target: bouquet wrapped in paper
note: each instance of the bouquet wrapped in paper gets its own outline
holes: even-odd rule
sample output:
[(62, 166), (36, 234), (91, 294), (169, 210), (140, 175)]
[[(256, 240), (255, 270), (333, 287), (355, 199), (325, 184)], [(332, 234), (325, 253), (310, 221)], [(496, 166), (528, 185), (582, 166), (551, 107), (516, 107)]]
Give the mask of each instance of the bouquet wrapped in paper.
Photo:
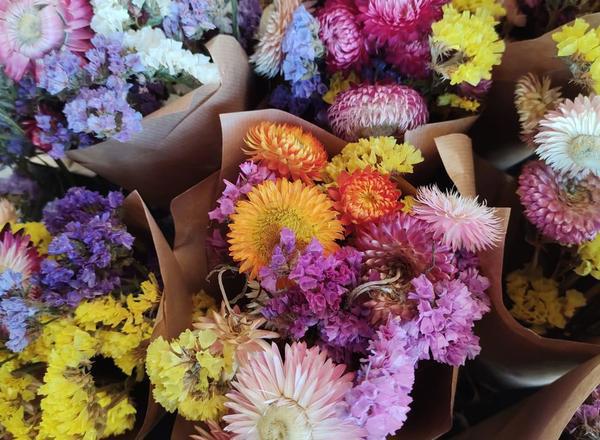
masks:
[(457, 367), (478, 354), (480, 348), (472, 327), (489, 309), (488, 287), (501, 279), (494, 265), (482, 263), (488, 251), (502, 247), (505, 212), (489, 208), (474, 199), (474, 175), (470, 141), (460, 134), (437, 139), (448, 173), (462, 193), (440, 190), (436, 185), (415, 188), (405, 179), (423, 159), (417, 148), (389, 137), (371, 137), (348, 143), (301, 119), (279, 111), (268, 110), (222, 115), (223, 149), (221, 170), (176, 198), (171, 205), (176, 229), (174, 253), (183, 271), (188, 291), (202, 292), (188, 297), (186, 318), (195, 324), (174, 339), (158, 338), (148, 348), (147, 367), (156, 401), (170, 411), (180, 413), (172, 435), (176, 439), (193, 433), (193, 422), (198, 426), (197, 438), (256, 438), (275, 432), (282, 436), (338, 437), (380, 439), (397, 432), (407, 438), (434, 438), (449, 430)]

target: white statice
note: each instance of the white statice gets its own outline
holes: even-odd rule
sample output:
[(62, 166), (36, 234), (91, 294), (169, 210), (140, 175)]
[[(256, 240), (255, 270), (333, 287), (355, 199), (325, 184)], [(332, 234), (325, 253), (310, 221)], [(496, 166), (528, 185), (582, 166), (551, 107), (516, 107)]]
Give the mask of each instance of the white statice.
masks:
[(171, 14), (171, 10), (172, 0), (132, 0), (131, 2), (136, 8), (141, 9), (145, 6), (153, 12), (159, 13), (160, 17), (165, 17)]
[(230, 1), (226, 0), (212, 0), (209, 4), (207, 13), (212, 23), (219, 29), (221, 33), (231, 34), (233, 31), (231, 15), (232, 17), (232, 6)]
[(166, 37), (161, 29), (145, 27), (137, 31), (130, 31), (125, 34), (124, 44), (139, 55), (142, 63), (149, 70), (165, 69), (171, 75), (177, 75), (181, 73), (186, 73), (193, 77), (203, 84), (220, 82), (220, 78), (217, 66), (211, 62), (209, 57), (201, 54), (194, 54), (183, 48), (182, 43)]
[(124, 4), (118, 0), (92, 0), (91, 3), (94, 14), (90, 26), (97, 34), (108, 35), (118, 32), (123, 32), (129, 25), (131, 19), (128, 12), (126, 3)]

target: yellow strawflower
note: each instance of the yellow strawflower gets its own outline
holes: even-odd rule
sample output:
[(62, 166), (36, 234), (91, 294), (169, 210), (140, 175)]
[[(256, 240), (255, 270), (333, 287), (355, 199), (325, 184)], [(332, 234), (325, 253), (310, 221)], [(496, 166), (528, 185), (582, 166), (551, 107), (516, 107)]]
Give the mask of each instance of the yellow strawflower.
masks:
[(466, 10), (461, 12), (451, 5), (446, 5), (443, 9), (443, 18), (432, 25), (431, 45), (434, 68), (445, 79), (449, 80), (451, 85), (466, 82), (476, 87), (482, 79), (491, 79), (492, 66), (500, 64), (505, 45), (494, 29), (497, 22), (491, 14), (485, 9), (478, 9), (473, 13)]
[(559, 294), (558, 284), (555, 280), (544, 277), (539, 269), (531, 272), (524, 270), (514, 271), (507, 276), (507, 293), (513, 303), (510, 312), (515, 318), (530, 325), (535, 332), (543, 335), (548, 330), (553, 328), (564, 329), (569, 319), (573, 317), (577, 309), (587, 305), (584, 295), (579, 291), (572, 289), (566, 291), (564, 296)]
[(448, 106), (465, 110), (471, 112), (475, 112), (480, 108), (480, 103), (476, 100), (460, 96), (456, 94), (450, 93), (446, 93), (438, 96), (437, 103), (438, 106)]
[(370, 167), (384, 174), (390, 174), (413, 173), (413, 166), (424, 161), (421, 152), (413, 146), (407, 143), (398, 144), (394, 137), (371, 137), (367, 139), (360, 139), (355, 143), (350, 143), (346, 145), (340, 154), (334, 156), (326, 168), (326, 180), (331, 182), (336, 181), (339, 175), (344, 171), (350, 173), (356, 170)]
[(490, 15), (491, 15), (497, 19), (502, 17), (506, 15), (506, 10), (500, 1), (492, 0), (452, 0), (451, 4), (460, 12), (466, 11), (475, 12), (479, 9), (482, 9), (488, 11)]
[(590, 275), (596, 279), (600, 280), (600, 234), (597, 234), (594, 239), (581, 245), (578, 249), (578, 254), (581, 261), (575, 270), (578, 275), (585, 276)]

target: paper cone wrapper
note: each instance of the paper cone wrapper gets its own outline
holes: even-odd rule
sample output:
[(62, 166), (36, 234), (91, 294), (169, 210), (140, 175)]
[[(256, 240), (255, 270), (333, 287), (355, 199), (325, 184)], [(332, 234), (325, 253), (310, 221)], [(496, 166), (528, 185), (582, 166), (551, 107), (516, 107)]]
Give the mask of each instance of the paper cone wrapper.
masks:
[(220, 35), (207, 42), (207, 47), (220, 72), (222, 84), (205, 84), (144, 118), (142, 122), (143, 129), (127, 142), (109, 140), (93, 146), (68, 152), (68, 157), (110, 181), (127, 189), (137, 189), (148, 203), (167, 206), (171, 199), (220, 168), (220, 158), (218, 142), (221, 138), (219, 119), (219, 113), (245, 110), (248, 105), (252, 73), (244, 50), (233, 37)]
[(553, 440), (558, 439), (576, 411), (596, 387), (600, 385), (600, 356), (596, 356), (576, 368), (515, 406), (479, 424), (453, 439), (458, 440), (503, 439), (526, 440)]
[[(163, 290), (157, 313), (152, 339), (161, 336), (167, 339), (175, 337), (191, 325), (191, 316), (188, 312), (192, 309), (191, 294), (187, 290), (181, 270), (172, 250), (138, 192), (133, 192), (125, 200), (123, 208), (124, 214), (124, 220), (130, 232), (139, 240), (151, 243), (158, 259), (163, 286)], [(151, 392), (143, 420), (139, 420), (134, 432), (127, 433), (128, 438), (144, 439), (164, 413), (163, 407), (154, 402)]]
[[(520, 127), (514, 101), (514, 94), (516, 83), (520, 77), (530, 72), (537, 75), (548, 75), (552, 81), (552, 86), (561, 86), (566, 97), (574, 97), (577, 93), (574, 87), (569, 82), (572, 78), (566, 63), (557, 57), (556, 43), (552, 39), (553, 30), (535, 39), (507, 43), (505, 52), (501, 64), (494, 69), (492, 75), (492, 87), (486, 98), (486, 107), (470, 133), (477, 147), (476, 152), (500, 169), (506, 169), (530, 156), (534, 152), (519, 140)], [(600, 25), (600, 12), (582, 17), (593, 27)]]
[[(209, 223), (208, 211), (212, 209), (223, 188), (223, 178), (234, 182), (239, 172), (239, 165), (248, 158), (243, 152), (244, 138), (249, 128), (263, 121), (269, 121), (299, 125), (314, 134), (325, 146), (330, 156), (338, 154), (347, 143), (315, 125), (287, 113), (277, 110), (260, 110), (220, 115), (223, 135), (221, 169), (174, 199), (171, 205), (175, 226), (174, 252), (184, 273), (189, 291), (196, 291), (202, 288), (209, 289), (205, 279), (208, 272), (205, 241)], [(426, 440), (437, 438), (449, 430), (452, 424), (452, 408), (456, 386), (457, 369), (432, 362), (422, 362), (419, 367), (413, 395), (414, 400), (406, 423), (397, 439)], [(427, 139), (427, 147), (432, 157), (443, 158), (446, 169), (460, 190), (470, 194), (474, 192), (473, 156), (470, 147), (466, 148), (460, 141), (470, 142), (468, 137), (459, 134), (435, 139), (424, 131), (412, 139)], [(183, 439), (193, 433), (193, 423), (178, 417), (172, 435), (172, 439)], [(405, 194), (414, 194), (415, 188), (404, 180), (399, 186)], [(420, 172), (420, 164), (416, 166), (416, 175)], [(491, 272), (494, 268), (489, 268), (486, 272)]]

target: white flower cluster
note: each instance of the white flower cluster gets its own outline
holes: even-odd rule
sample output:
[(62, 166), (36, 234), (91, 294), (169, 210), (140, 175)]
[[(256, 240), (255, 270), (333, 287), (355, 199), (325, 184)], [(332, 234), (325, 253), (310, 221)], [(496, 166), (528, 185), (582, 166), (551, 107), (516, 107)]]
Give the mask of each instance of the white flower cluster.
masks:
[(132, 0), (132, 4), (140, 10), (145, 5), (150, 8), (154, 12), (158, 12), (162, 18), (170, 15), (172, 0)]
[(201, 54), (194, 54), (188, 50), (184, 49), (181, 42), (167, 38), (161, 29), (145, 27), (140, 30), (126, 32), (123, 43), (139, 55), (142, 63), (147, 69), (152, 70), (166, 69), (171, 76), (186, 72), (203, 84), (220, 82), (220, 77), (217, 66), (211, 62), (209, 57)]
[(131, 18), (128, 12), (126, 3), (124, 4), (119, 0), (92, 0), (91, 3), (94, 14), (91, 21), (91, 27), (96, 33), (104, 35), (109, 35), (117, 32), (121, 32), (129, 26)]

